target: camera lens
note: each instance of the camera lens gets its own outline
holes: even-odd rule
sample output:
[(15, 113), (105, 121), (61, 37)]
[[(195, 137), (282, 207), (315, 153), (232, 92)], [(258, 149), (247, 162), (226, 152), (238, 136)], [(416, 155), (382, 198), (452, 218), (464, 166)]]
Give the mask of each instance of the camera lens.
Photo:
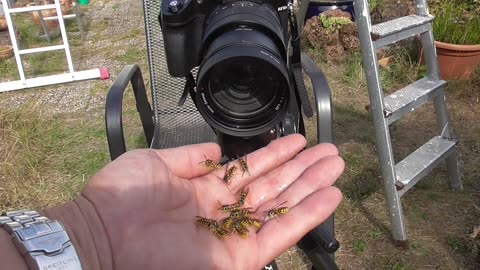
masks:
[[(259, 135), (275, 127), (284, 118), (290, 94), (290, 84), (284, 55), (286, 51), (282, 41), (281, 26), (273, 11), (265, 7), (255, 9), (237, 8), (231, 5), (230, 16), (226, 17), (221, 13), (215, 14), (214, 18), (210, 18), (210, 25), (206, 32), (205, 39), (209, 41), (205, 47), (204, 58), (198, 73), (196, 103), (200, 112), (210, 125), (221, 132), (229, 135), (246, 137)], [(239, 16), (232, 18), (232, 13)]]
[(282, 88), (280, 74), (271, 68), (267, 62), (250, 57), (238, 57), (228, 59), (214, 66), (210, 74), (207, 91), (212, 101), (217, 109), (221, 110), (224, 114), (233, 118), (240, 118), (247, 119), (267, 111), (279, 94), (277, 90)]

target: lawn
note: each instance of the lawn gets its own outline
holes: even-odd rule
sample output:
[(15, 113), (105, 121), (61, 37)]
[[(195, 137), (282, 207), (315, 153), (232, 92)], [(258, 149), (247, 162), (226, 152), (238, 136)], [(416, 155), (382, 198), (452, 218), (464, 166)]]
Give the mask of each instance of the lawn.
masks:
[[(409, 249), (401, 249), (395, 246), (390, 237), (390, 226), (383, 193), (382, 179), (377, 157), (372, 119), (366, 107), (369, 103), (360, 53), (353, 53), (343, 62), (332, 62), (325, 59), (322, 49), (307, 49), (310, 55), (324, 71), (331, 85), (334, 104), (334, 140), (346, 162), (346, 170), (337, 184), (344, 194), (344, 200), (336, 213), (336, 235), (342, 246), (336, 255), (340, 269), (480, 269), (479, 242), (468, 237), (474, 227), (480, 225), (480, 139), (480, 103), (480, 72), (471, 81), (450, 81), (446, 92), (454, 130), (459, 140), (458, 149), (460, 156), (464, 189), (460, 192), (449, 191), (446, 170), (443, 163), (402, 198), (409, 237)], [(93, 174), (109, 162), (109, 156), (103, 119), (103, 100), (112, 81), (89, 83), (88, 92), (92, 99), (101, 100), (87, 109), (52, 113), (52, 107), (40, 102), (38, 97), (51, 90), (47, 88), (1, 94), (0, 101), (23, 100), (14, 106), (0, 106), (0, 209), (34, 208), (41, 209), (70, 199), (79, 192)], [(115, 16), (98, 16), (87, 23), (86, 28), (89, 34), (85, 41), (73, 40), (74, 61), (87, 62), (103, 56), (114, 66), (111, 71), (114, 78), (123, 65), (138, 62), (146, 72), (147, 62), (144, 47), (121, 43), (134, 40), (144, 45), (144, 36), (141, 24), (127, 31), (110, 31), (115, 24)], [(396, 158), (400, 160), (437, 133), (432, 105), (428, 104), (392, 126), (391, 130)], [(411, 51), (397, 49), (392, 63), (382, 71), (382, 81), (388, 93), (423, 76), (424, 71)], [(132, 96), (129, 92), (124, 106), (128, 145), (132, 148), (143, 147), (144, 141)], [(306, 269), (304, 258), (293, 248), (279, 259), (282, 269)], [(57, 63), (47, 58), (30, 59), (33, 74), (50, 71), (44, 63)], [(11, 61), (0, 61), (1, 80), (15, 77), (15, 67)], [(107, 38), (115, 41), (109, 48), (99, 52), (93, 45), (105, 38), (105, 33), (112, 33)], [(123, 6), (105, 1), (91, 5), (105, 5), (113, 13)], [(307, 119), (307, 131), (313, 130), (314, 121)], [(312, 145), (316, 134), (308, 131), (308, 139)]]

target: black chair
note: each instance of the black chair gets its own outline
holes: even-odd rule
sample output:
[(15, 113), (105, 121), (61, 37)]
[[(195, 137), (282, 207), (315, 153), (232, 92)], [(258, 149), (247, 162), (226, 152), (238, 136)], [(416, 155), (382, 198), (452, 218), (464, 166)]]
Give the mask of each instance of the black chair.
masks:
[[(161, 1), (155, 0), (144, 0), (144, 9), (151, 88), (153, 108), (149, 102), (141, 70), (138, 65), (127, 65), (118, 76), (107, 95), (105, 117), (108, 141), (112, 161), (127, 151), (124, 138), (122, 114), (122, 104), (124, 93), (130, 82), (134, 93), (137, 109), (139, 113), (148, 146), (155, 149), (160, 149), (205, 142), (215, 142), (219, 140), (213, 130), (200, 114), (190, 98), (181, 106), (177, 105), (188, 81), (184, 78), (174, 78), (168, 73), (162, 34), (158, 20)], [(317, 130), (317, 143), (327, 142), (331, 143), (333, 139), (332, 130), (332, 118), (331, 95), (327, 80), (316, 64), (305, 54), (301, 54), (301, 64), (311, 82), (315, 99)], [(334, 238), (334, 231), (333, 216), (324, 223), (305, 236), (298, 245), (304, 250), (312, 262), (315, 269), (337, 269), (333, 255), (340, 245)], [(292, 130), (284, 130), (284, 134), (291, 132), (297, 132), (305, 135), (302, 115), (299, 111), (296, 117), (300, 117), (300, 127)], [(296, 79), (302, 78), (302, 82), (296, 84), (302, 87), (304, 78), (297, 70)], [(273, 264), (264, 269), (277, 269)]]

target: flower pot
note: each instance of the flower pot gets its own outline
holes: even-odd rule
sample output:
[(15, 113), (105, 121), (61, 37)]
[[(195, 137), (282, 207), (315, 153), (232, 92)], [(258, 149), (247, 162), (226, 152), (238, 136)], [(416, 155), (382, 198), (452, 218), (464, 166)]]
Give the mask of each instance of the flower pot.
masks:
[[(70, 0), (61, 0), (60, 2), (63, 15), (65, 15), (71, 12), (72, 8), (72, 1)], [(55, 9), (48, 9), (50, 10), (45, 10), (41, 11), (43, 17), (50, 17), (57, 16), (57, 13)], [(32, 12), (32, 19), (35, 24), (40, 27), (41, 26), (40, 22), (39, 13), (37, 12)], [(50, 21), (45, 21), (46, 24), (48, 28), (55, 28), (59, 26), (58, 20), (52, 20)], [(54, 4), (54, 1), (50, 0), (41, 0), (40, 5)], [(35, 6), (35, 3), (30, 3), (26, 6)]]
[(476, 69), (480, 64), (480, 45), (459, 45), (435, 41), (438, 60), (442, 79), (446, 80), (453, 79), (470, 79), (474, 73)]

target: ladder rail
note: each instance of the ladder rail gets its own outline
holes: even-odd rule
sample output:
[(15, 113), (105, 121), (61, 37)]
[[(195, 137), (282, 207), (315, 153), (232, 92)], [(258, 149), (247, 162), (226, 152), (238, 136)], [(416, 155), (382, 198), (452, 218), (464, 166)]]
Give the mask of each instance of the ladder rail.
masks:
[[(455, 146), (457, 141), (453, 137), (444, 88), (445, 81), (441, 80), (432, 28), (433, 18), (429, 13), (426, 0), (415, 0), (416, 14), (403, 17), (372, 26), (368, 4), (367, 0), (358, 0), (354, 2), (360, 42), (369, 96), (375, 131), (377, 150), (385, 188), (385, 193), (392, 229), (393, 238), (399, 244), (405, 245), (407, 240), (406, 230), (401, 202), (401, 197), (413, 186), (444, 160), (446, 160), (450, 185), (455, 189), (462, 189)], [(411, 84), (386, 97), (383, 92), (376, 52), (377, 48), (420, 34), (425, 60), (428, 72), (427, 77)], [(433, 99), (440, 136), (433, 138), (397, 164), (394, 159), (389, 125), (406, 114), (430, 100)]]
[(9, 31), (11, 41), (14, 52), (14, 55), (18, 70), (20, 79), (21, 81), (25, 82), (25, 79), (24, 68), (20, 53), (19, 52), (19, 48), (17, 39), (15, 34), (15, 30), (11, 16), (12, 12), (11, 11), (10, 5), (10, 1), (5, 0), (1, 0), (4, 10), (5, 16), (7, 23)]
[[(8, 0), (0, 0), (3, 6), (11, 40), (20, 80), (3, 82), (0, 83), (0, 93), (4, 92), (51, 85), (63, 83), (74, 82), (85, 80), (98, 79), (106, 80), (110, 77), (108, 70), (104, 68), (95, 69), (75, 72), (65, 26), (64, 17), (62, 13), (60, 1), (56, 0), (53, 5), (42, 5), (38, 6), (38, 0), (35, 0), (35, 6), (16, 8), (11, 8)], [(19, 45), (15, 35), (15, 30), (11, 14), (31, 12), (37, 12), (49, 9), (55, 9), (57, 13), (57, 17), (62, 37), (63, 44), (59, 45), (50, 46), (19, 50)], [(21, 55), (44, 52), (64, 49), (68, 65), (68, 72), (49, 76), (30, 78), (26, 78), (23, 63)], [(44, 22), (43, 16), (40, 15), (41, 21)], [(44, 29), (48, 39), (49, 33)], [(77, 22), (80, 23), (78, 16), (77, 17)], [(81, 33), (83, 30), (79, 24)], [(75, 8), (75, 13), (79, 12)]]
[(68, 65), (69, 70), (70, 74), (75, 72), (73, 65), (73, 61), (72, 61), (70, 49), (66, 31), (64, 17), (63, 19), (63, 14), (61, 8), (60, 0), (55, 0), (56, 11), (57, 13), (61, 34), (64, 47)]
[[(43, 12), (41, 11), (37, 11), (37, 12), (42, 29), (44, 32), (46, 36), (48, 42), (52, 42), (51, 41), (50, 35), (46, 34), (48, 33), (48, 28), (46, 22), (44, 20), (43, 16)], [(39, 0), (35, 0), (34, 2), (37, 7), (39, 4)]]
[(375, 129), (376, 142), (380, 165), (384, 182), (386, 198), (388, 202), (388, 209), (391, 222), (393, 226), (392, 232), (395, 239), (406, 239), (406, 229), (403, 225), (403, 215), (401, 201), (395, 187), (396, 175), (393, 165), (395, 164), (388, 125), (383, 115), (385, 108), (381, 81), (379, 75), (379, 69), (375, 46), (371, 38), (371, 21), (368, 4), (365, 0), (354, 2), (359, 35), (361, 45), (364, 67), (366, 74), (367, 85), (369, 93), (370, 103)]

